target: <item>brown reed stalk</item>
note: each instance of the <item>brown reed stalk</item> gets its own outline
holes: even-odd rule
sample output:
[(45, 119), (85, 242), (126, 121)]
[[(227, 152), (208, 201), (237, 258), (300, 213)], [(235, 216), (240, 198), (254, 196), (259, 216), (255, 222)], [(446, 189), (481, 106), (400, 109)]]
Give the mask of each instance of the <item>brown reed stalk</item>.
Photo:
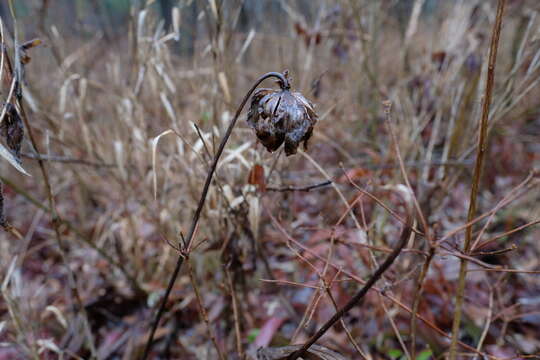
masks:
[[(485, 156), (487, 149), (487, 135), (489, 114), (494, 84), (495, 67), (504, 11), (506, 0), (498, 0), (496, 20), (492, 32), (490, 47), (487, 77), (481, 118), (479, 126), (479, 132), (475, 166), (471, 188), (469, 206), (467, 219), (469, 223), (474, 219), (476, 212), (477, 198)], [(468, 261), (464, 259), (460, 259), (460, 269), (456, 294), (455, 307), (452, 330), (452, 339), (449, 352), (449, 360), (455, 360), (457, 355), (457, 346), (461, 319)], [(463, 249), (464, 254), (468, 254), (471, 249), (473, 230), (472, 225), (467, 228)]]

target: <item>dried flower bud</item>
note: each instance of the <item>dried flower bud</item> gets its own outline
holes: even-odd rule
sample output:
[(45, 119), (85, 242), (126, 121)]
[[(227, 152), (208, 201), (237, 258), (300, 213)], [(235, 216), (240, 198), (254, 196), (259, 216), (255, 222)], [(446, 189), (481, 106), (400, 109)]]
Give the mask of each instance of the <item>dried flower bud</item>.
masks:
[(311, 103), (303, 96), (297, 92), (290, 92), (290, 90), (282, 86), (282, 90), (264, 89), (260, 89), (256, 91), (252, 97), (251, 106), (247, 118), (248, 123), (255, 131), (258, 138), (268, 151), (272, 152), (276, 150), (285, 142), (285, 152), (287, 156), (297, 153), (296, 152), (301, 141), (304, 145), (304, 149), (307, 149), (307, 143), (312, 134), (314, 125), (316, 124), (318, 118)]
[(12, 104), (8, 103), (6, 106), (6, 111), (4, 119), (0, 125), (1, 134), (5, 139), (7, 143), (8, 147), (12, 152), (15, 157), (20, 161), (20, 152), (24, 135), (24, 128), (23, 123), (16, 108)]

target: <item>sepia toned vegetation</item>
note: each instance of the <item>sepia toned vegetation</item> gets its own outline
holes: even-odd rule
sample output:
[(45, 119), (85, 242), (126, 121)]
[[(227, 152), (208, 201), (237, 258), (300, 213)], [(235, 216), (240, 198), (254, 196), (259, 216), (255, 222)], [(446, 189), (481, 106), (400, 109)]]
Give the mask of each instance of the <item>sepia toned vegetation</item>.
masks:
[(0, 125), (1, 234), (0, 249), (0, 360), (15, 359), (467, 359), (527, 359), (540, 357), (540, 175), (540, 7), (537, 1), (517, 0), (458, 1), (426, 0), (262, 0), (121, 0), (14, 0), (1, 2)]

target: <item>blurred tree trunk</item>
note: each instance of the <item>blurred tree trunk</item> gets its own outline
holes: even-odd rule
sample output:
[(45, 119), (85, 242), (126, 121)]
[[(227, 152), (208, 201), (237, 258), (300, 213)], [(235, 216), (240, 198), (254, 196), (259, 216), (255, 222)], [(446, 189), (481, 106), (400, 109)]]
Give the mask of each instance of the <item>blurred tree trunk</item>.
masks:
[(7, 2), (8, 1), (0, 1), (0, 16), (4, 24), (11, 33), (12, 31), (12, 22), (11, 15), (9, 10), (9, 6)]
[(162, 16), (164, 20), (165, 24), (165, 31), (169, 32), (172, 22), (172, 16), (173, 2), (175, 2), (175, 0), (159, 0)]
[[(198, 24), (197, 20), (198, 10), (198, 1), (188, 1), (181, 9), (180, 42), (179, 49), (181, 54), (191, 57), (195, 51), (195, 45), (197, 37), (197, 28)], [(170, 1), (172, 0), (165, 0)]]
[(319, 9), (321, 5), (321, 1), (305, 0), (298, 0), (297, 5), (298, 10), (304, 17), (308, 22), (308, 23), (312, 23), (315, 19), (316, 17), (316, 13)]
[(109, 18), (107, 13), (103, 9), (103, 5), (101, 1), (96, 0), (92, 0), (91, 3), (97, 19), (99, 27), (102, 29), (106, 42), (110, 43), (112, 39), (111, 34), (111, 30), (112, 26), (110, 22), (110, 18)]

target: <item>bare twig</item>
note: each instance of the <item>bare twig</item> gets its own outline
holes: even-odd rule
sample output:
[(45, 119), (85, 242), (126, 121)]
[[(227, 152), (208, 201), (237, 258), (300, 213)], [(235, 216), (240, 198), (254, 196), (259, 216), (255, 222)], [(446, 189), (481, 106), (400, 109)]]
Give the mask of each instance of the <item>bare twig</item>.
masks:
[[(488, 244), (492, 242), (496, 241), (504, 237), (508, 236), (512, 234), (520, 231), (529, 227), (540, 223), (540, 219), (538, 219), (528, 223), (511, 230), (502, 234), (496, 236), (482, 243), (475, 247), (475, 249), (482, 248)], [(474, 252), (476, 253), (480, 253), (482, 252), (476, 251)]]
[(411, 336), (410, 334), (411, 340), (410, 354), (412, 359), (416, 359), (416, 341), (417, 319), (417, 315), (421, 298), (423, 291), (424, 285), (424, 281), (426, 277), (430, 267), (432, 261), (436, 251), (436, 247), (430, 245), (429, 253), (425, 260), (420, 274), (417, 280), (415, 295), (413, 302), (410, 326)]
[(45, 155), (41, 154), (31, 153), (21, 153), (21, 156), (31, 159), (51, 162), (55, 162), (75, 164), (87, 166), (100, 167), (117, 167), (116, 164), (103, 163), (85, 160), (86, 159), (75, 158), (64, 156)]
[(383, 106), (385, 107), (385, 118), (388, 129), (392, 139), (392, 141), (396, 154), (402, 175), (408, 189), (409, 189), (416, 211), (424, 229), (423, 229), (426, 238), (431, 244), (432, 240), (429, 233), (427, 221), (421, 209), (412, 187), (409, 180), (401, 154), (391, 119), (391, 102), (388, 100), (383, 102)]
[(225, 264), (225, 269), (224, 271), (227, 279), (227, 283), (231, 297), (231, 299), (233, 310), (235, 333), (237, 352), (240, 359), (244, 359), (244, 352), (242, 343), (242, 339), (240, 325), (240, 319), (238, 307), (238, 302), (234, 285), (230, 272), (230, 271)]
[[(533, 173), (530, 173), (526, 178), (526, 179), (519, 184), (510, 191), (499, 203), (502, 206), (507, 200), (512, 198), (515, 194), (531, 180), (533, 176)], [(471, 252), (476, 249), (477, 245), (481, 239), (487, 228), (491, 223), (495, 216), (496, 212), (492, 212), (488, 219), (477, 236), (475, 240), (470, 247)], [(495, 209), (498, 210), (496, 205)]]
[[(476, 203), (484, 160), (487, 149), (487, 136), (489, 113), (493, 89), (498, 46), (506, 0), (498, 0), (496, 20), (492, 32), (485, 92), (482, 110), (482, 115), (479, 127), (479, 136), (478, 140), (476, 161), (471, 189), (468, 216), (467, 218), (469, 222), (474, 219), (476, 212)], [(459, 337), (459, 332), (461, 319), (467, 269), (468, 262), (461, 258), (460, 269), (456, 293), (455, 308), (452, 330), (452, 338), (449, 355), (449, 360), (455, 360), (457, 355), (457, 344)], [(472, 225), (467, 228), (465, 240), (463, 248), (465, 254), (469, 253), (471, 246), (473, 229)]]
[[(476, 349), (480, 352), (484, 342), (484, 341), (488, 333), (490, 325), (491, 325), (493, 314), (493, 290), (490, 286), (489, 302), (488, 307), (488, 313), (486, 317), (485, 325), (480, 338), (477, 345)], [(474, 360), (478, 358), (477, 354), (473, 359)]]
[(305, 354), (308, 349), (312, 345), (321, 337), (325, 334), (327, 330), (335, 324), (345, 314), (356, 305), (358, 305), (369, 290), (381, 277), (384, 273), (393, 263), (399, 255), (409, 239), (410, 233), (411, 235), (412, 214), (408, 211), (406, 224), (403, 229), (399, 240), (394, 250), (387, 258), (377, 269), (365, 284), (349, 302), (338, 311), (298, 350), (291, 354), (288, 358), (288, 360), (294, 360)]
[[(63, 263), (67, 271), (70, 291), (74, 299), (73, 311), (76, 316), (80, 316), (83, 326), (88, 346), (93, 356), (97, 355), (94, 340), (83, 303), (80, 294), (77, 283), (77, 277), (75, 273), (69, 265), (67, 255), (67, 245), (63, 240), (60, 228), (61, 223), (61, 219), (56, 207), (56, 204), (47, 170), (42, 159), (38, 162), (48, 198), (51, 211), (51, 218), (57, 244)], [(23, 81), (22, 66), (18, 44), (18, 36), (17, 21), (12, 0), (9, 0), (9, 6), (13, 20), (14, 28), (15, 57), (13, 67), (8, 57), (6, 57), (7, 66), (16, 82), (15, 98), (20, 111), (21, 117), (28, 132), (28, 136), (33, 149), (36, 153), (40, 152), (24, 107), (21, 85)]]
[[(350, 331), (346, 325), (344, 320), (340, 318), (340, 322), (342, 326), (345, 331), (350, 342), (355, 349), (360, 355), (363, 359), (368, 359), (367, 355), (364, 352), (354, 339)], [(325, 286), (326, 293), (329, 298), (331, 301), (334, 307), (335, 311), (338, 311), (339, 309), (338, 305), (331, 291), (331, 284), (327, 285), (329, 286)], [(334, 277), (330, 283), (334, 282), (337, 277), (340, 273), (340, 271), (337, 271)]]
[[(502, 199), (490, 210), (468, 222), (455, 228), (447, 233), (439, 239), (437, 239), (436, 245), (439, 245), (458, 233), (467, 229), (482, 220), (491, 216), (498, 211), (524, 194), (525, 190), (518, 193), (518, 190), (522, 189), (532, 178), (532, 172), (519, 184), (516, 186)], [(533, 184), (528, 185), (533, 187)]]
[(187, 262), (188, 267), (188, 271), (191, 283), (195, 293), (200, 312), (200, 315), (206, 325), (210, 338), (216, 349), (218, 356), (220, 360), (225, 360), (224, 356), (218, 344), (213, 330), (210, 323), (199, 289), (198, 285), (197, 285), (190, 259), (188, 259)]
[(315, 189), (324, 187), (332, 184), (332, 181), (328, 180), (320, 183), (302, 187), (296, 187), (290, 186), (279, 188), (271, 187), (267, 187), (266, 189), (267, 191), (282, 192), (289, 192), (293, 191), (304, 192), (308, 192)]
[[(357, 184), (353, 181), (344, 169), (342, 169), (344, 173), (351, 185), (355, 187), (360, 193), (365, 195), (374, 201), (383, 208), (391, 215), (396, 219), (403, 224), (406, 224), (406, 220), (402, 218), (402, 217), (389, 207), (381, 200), (374, 195), (363, 189)], [(412, 231), (417, 234), (423, 236), (424, 234), (423, 232), (413, 227)], [(358, 196), (350, 206), (352, 207), (354, 203), (360, 200)]]
[(407, 360), (410, 360), (415, 358), (411, 358), (411, 355), (407, 349), (407, 348), (396, 324), (385, 303), (383, 296), (379, 293), (378, 295), (380, 300), (380, 303), (388, 319), (396, 337), (401, 347), (402, 348)]
[[(269, 216), (276, 227), (283, 235), (287, 240), (294, 244), (313, 257), (321, 261), (326, 261), (326, 259), (317, 253), (307, 247), (292, 237), (287, 232), (270, 212)], [(412, 314), (412, 310), (398, 299), (382, 289), (373, 285), (372, 289), (389, 299), (405, 311)], [(353, 273), (344, 269), (340, 266), (333, 263), (329, 263), (330, 266), (362, 285), (366, 284), (366, 281)], [(443, 330), (438, 327), (432, 322), (421, 315), (417, 313), (417, 318), (420, 320), (430, 328), (440, 335), (447, 338), (452, 337)], [(459, 340), (458, 344), (465, 349), (490, 359), (497, 359), (494, 357), (478, 351), (473, 347), (464, 343)]]

